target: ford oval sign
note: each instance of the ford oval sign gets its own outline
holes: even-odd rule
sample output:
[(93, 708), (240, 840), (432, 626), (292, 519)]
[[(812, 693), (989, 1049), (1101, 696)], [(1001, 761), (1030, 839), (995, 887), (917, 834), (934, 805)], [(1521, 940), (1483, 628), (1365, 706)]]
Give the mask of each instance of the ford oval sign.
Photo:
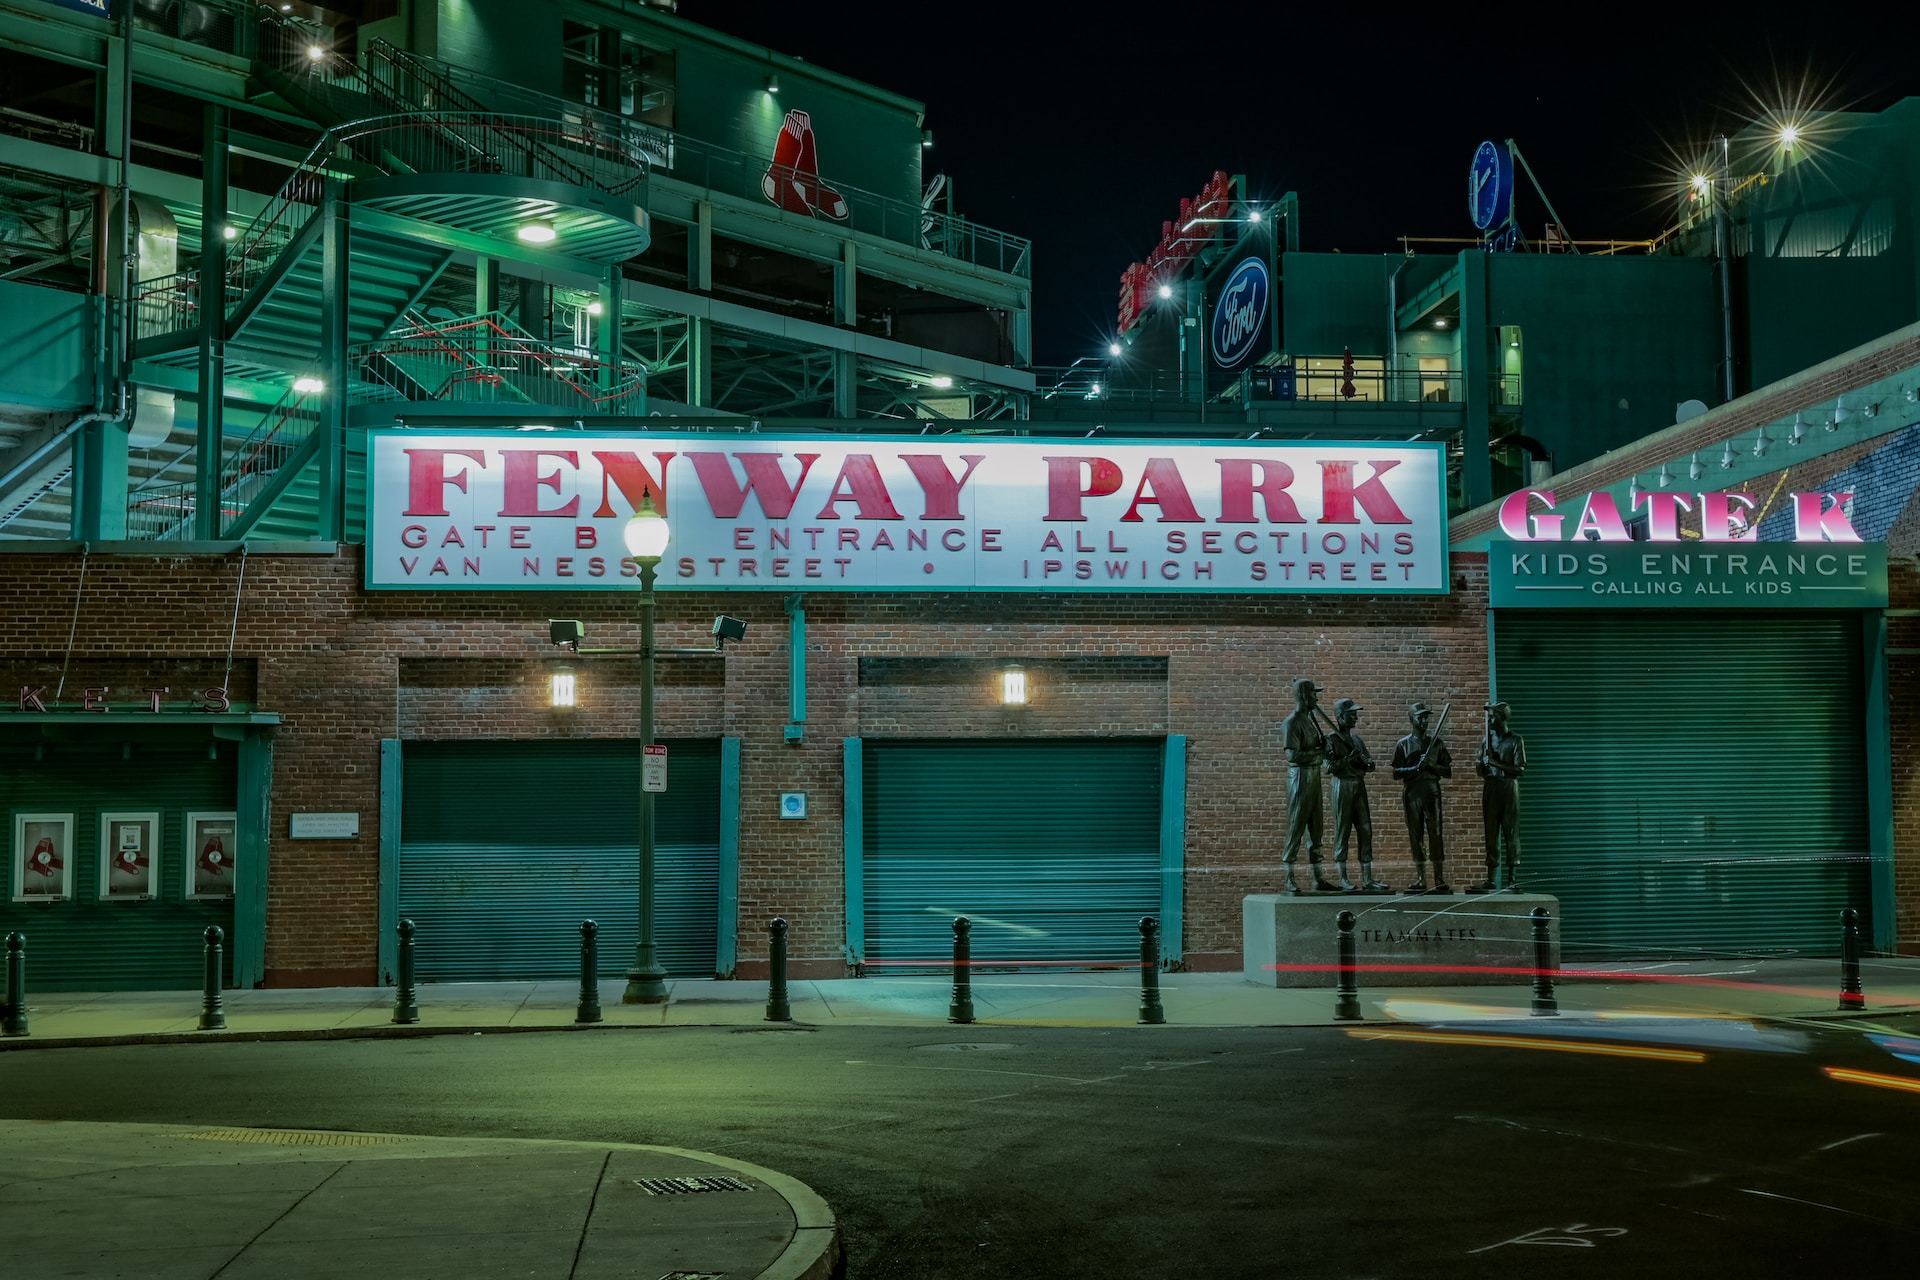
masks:
[(1211, 327), (1211, 352), (1216, 365), (1224, 369), (1236, 368), (1255, 350), (1263, 334), (1269, 305), (1270, 284), (1267, 266), (1259, 256), (1250, 256), (1238, 264), (1225, 281), (1215, 305)]
[(1469, 209), (1474, 226), (1483, 233), (1507, 222), (1511, 209), (1513, 182), (1513, 161), (1509, 146), (1486, 140), (1477, 149), (1470, 172)]

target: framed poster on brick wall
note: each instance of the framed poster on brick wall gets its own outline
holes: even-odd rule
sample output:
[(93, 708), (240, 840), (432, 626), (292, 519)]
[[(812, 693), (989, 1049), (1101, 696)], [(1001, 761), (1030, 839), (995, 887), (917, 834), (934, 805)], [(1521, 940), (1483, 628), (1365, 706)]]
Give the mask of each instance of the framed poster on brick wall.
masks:
[(236, 813), (230, 812), (190, 812), (185, 815), (186, 847), (184, 882), (185, 897), (190, 900), (224, 899), (233, 897), (235, 879)]
[(119, 812), (100, 814), (97, 896), (102, 901), (142, 901), (156, 898), (159, 893), (159, 814), (154, 812)]
[(70, 813), (15, 813), (13, 828), (12, 865), (13, 900), (17, 902), (60, 901), (71, 898), (74, 877), (73, 856), (74, 815)]

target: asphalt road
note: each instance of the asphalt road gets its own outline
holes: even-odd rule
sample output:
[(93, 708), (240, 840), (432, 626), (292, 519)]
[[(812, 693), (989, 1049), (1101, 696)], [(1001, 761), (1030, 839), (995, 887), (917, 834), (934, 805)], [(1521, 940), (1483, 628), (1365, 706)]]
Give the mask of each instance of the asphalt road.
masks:
[(840, 1214), (852, 1277), (1271, 1277), (1583, 1275), (1797, 1276), (1912, 1264), (1920, 1164), (1912, 1159), (1920, 1093), (1834, 1081), (1825, 1066), (1920, 1078), (1920, 1065), (1899, 1061), (1856, 1030), (1746, 1037), (1770, 1050), (1666, 1043), (1683, 1059), (1604, 1056), (1471, 1041), (1359, 1038), (1333, 1029), (976, 1028), (660, 1029), (367, 1041), (145, 1046), (0, 1054), (0, 1116), (351, 1129), (442, 1135), (612, 1140), (703, 1149), (762, 1163), (808, 1181)]

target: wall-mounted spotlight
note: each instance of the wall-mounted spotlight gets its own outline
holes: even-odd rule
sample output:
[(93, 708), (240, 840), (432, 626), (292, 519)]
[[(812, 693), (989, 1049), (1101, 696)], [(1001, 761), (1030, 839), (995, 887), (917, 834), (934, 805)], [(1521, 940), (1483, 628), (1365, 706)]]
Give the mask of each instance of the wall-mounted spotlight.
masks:
[(551, 708), (571, 710), (576, 706), (576, 677), (570, 667), (559, 667), (550, 672), (549, 691)]
[(777, 95), (780, 90), (778, 75), (770, 74), (765, 78), (765, 89), (767, 93)]
[(742, 640), (746, 632), (746, 622), (736, 617), (722, 614), (715, 617), (712, 626), (712, 633), (715, 639), (717, 649), (723, 649), (726, 640)]
[(1757, 457), (1764, 457), (1770, 449), (1772, 443), (1763, 426), (1760, 430), (1752, 447), (1753, 454)]
[(1025, 671), (1018, 667), (1010, 667), (1001, 672), (1001, 701), (1003, 705), (1012, 706), (1026, 705), (1027, 700), (1027, 680)]
[(1787, 442), (1790, 447), (1798, 446), (1805, 437), (1806, 433), (1803, 414), (1797, 412), (1787, 437)]
[(1669, 488), (1675, 479), (1668, 465), (1664, 461), (1656, 478), (1656, 484), (1663, 490)]
[(933, 133), (931, 129), (923, 129), (921, 136), (921, 146), (925, 149), (932, 148), (934, 144)]
[(1723, 468), (1730, 469), (1736, 465), (1737, 457), (1733, 443), (1730, 439), (1725, 445), (1723, 456), (1720, 464)]
[(1691, 457), (1688, 468), (1688, 472), (1690, 480), (1699, 481), (1705, 473), (1705, 467), (1696, 452)]

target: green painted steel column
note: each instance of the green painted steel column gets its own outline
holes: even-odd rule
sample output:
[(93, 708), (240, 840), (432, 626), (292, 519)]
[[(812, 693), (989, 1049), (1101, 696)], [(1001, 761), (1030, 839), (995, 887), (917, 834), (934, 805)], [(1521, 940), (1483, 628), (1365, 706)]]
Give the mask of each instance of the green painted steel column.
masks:
[(380, 742), (379, 856), (377, 914), (378, 931), (377, 980), (382, 985), (394, 982), (397, 966), (397, 938), (400, 859), (403, 826), (402, 815), (402, 740), (386, 739)]
[(233, 983), (243, 989), (261, 986), (264, 981), (271, 830), (272, 738), (265, 730), (249, 730), (239, 742), (235, 837), (237, 842), (233, 931)]
[(1160, 833), (1160, 957), (1163, 962), (1180, 960), (1183, 955), (1183, 913), (1186, 786), (1186, 735), (1169, 735), (1165, 742), (1162, 775), (1162, 799)]
[(833, 274), (834, 292), (834, 325), (842, 327), (854, 327), (857, 323), (857, 244), (849, 239), (843, 243), (841, 261), (835, 265)]
[(1463, 475), (1465, 506), (1470, 510), (1493, 500), (1490, 452), (1490, 403), (1491, 381), (1487, 278), (1487, 254), (1481, 250), (1465, 250), (1459, 256), (1461, 281), (1459, 335), (1465, 408)]
[(597, 336), (597, 348), (601, 363), (599, 382), (600, 392), (604, 395), (613, 389), (621, 356), (621, 341), (623, 322), (621, 299), (622, 291), (620, 269), (617, 264), (608, 266), (601, 280), (599, 293), (602, 310)]
[(843, 739), (843, 842), (846, 948), (848, 963), (858, 967), (864, 960), (865, 923), (864, 860), (863, 741), (859, 738)]
[(688, 402), (693, 407), (714, 408), (712, 373), (712, 346), (711, 323), (706, 317), (688, 316), (687, 356)]
[(224, 233), (228, 218), (228, 110), (210, 105), (203, 112), (202, 250), (200, 272), (201, 317), (197, 360), (198, 416), (196, 425), (195, 492), (208, 498), (195, 503), (193, 537), (209, 542), (220, 538), (220, 493), (224, 447), (224, 348), (226, 305), (227, 243)]
[(1893, 952), (1898, 941), (1894, 852), (1895, 844), (1891, 758), (1891, 715), (1887, 655), (1888, 623), (1883, 609), (1863, 612), (1865, 706), (1864, 719), (1869, 852), (1871, 857), (1869, 935), (1875, 951)]
[(315, 455), (317, 482), (316, 536), (325, 542), (342, 538), (344, 501), (344, 448), (346, 431), (348, 375), (347, 350), (350, 296), (349, 261), (349, 228), (342, 183), (328, 178), (323, 207), (321, 310), (321, 376), (325, 385), (321, 397), (320, 443)]
[[(479, 257), (475, 265), (475, 313), (481, 315), (490, 315), (500, 310), (500, 262), (495, 258)], [(483, 327), (477, 333), (477, 354), (483, 365), (491, 365), (491, 331)]]
[(739, 883), (739, 847), (741, 792), (741, 738), (721, 738), (717, 941), (715, 972), (718, 977), (732, 978), (737, 968), (737, 942)]
[(854, 352), (847, 350), (833, 351), (833, 417), (841, 419), (851, 419), (858, 416), (857, 358)]
[(117, 540), (126, 538), (126, 515), (128, 484), (128, 423), (98, 421), (86, 424), (75, 434), (72, 448), (73, 470), (70, 536), (79, 541)]
[(709, 294), (712, 289), (712, 253), (713, 207), (711, 201), (702, 200), (694, 203), (695, 221), (690, 229), (688, 259), (688, 286), (690, 290)]

